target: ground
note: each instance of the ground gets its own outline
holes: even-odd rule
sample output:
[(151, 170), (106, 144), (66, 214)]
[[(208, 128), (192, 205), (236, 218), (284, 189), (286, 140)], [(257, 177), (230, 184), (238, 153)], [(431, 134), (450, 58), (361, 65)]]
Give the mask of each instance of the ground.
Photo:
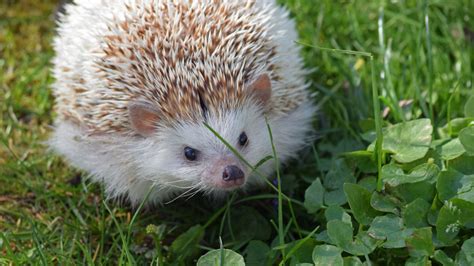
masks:
[[(473, 265), (474, 185), (474, 103), (473, 92), (474, 2), (470, 0), (448, 1), (362, 1), (282, 0), (296, 20), (306, 65), (314, 70), (308, 77), (320, 108), (314, 124), (317, 134), (314, 145), (301, 153), (300, 158), (282, 169), (281, 194), (269, 188), (250, 195), (234, 194), (225, 203), (213, 203), (199, 196), (154, 208), (132, 209), (125, 203), (106, 201), (100, 186), (86, 181), (85, 174), (67, 166), (64, 161), (48, 152), (44, 142), (50, 133), (53, 120), (50, 63), (52, 57), (51, 40), (54, 33), (54, 15), (58, 1), (4, 0), (0, 4), (0, 263), (21, 265), (28, 264), (188, 264), (224, 256), (227, 260), (244, 258), (248, 265), (313, 263), (338, 265), (342, 263), (387, 265), (412, 264)], [(215, 249), (219, 251), (201, 257), (204, 253)]]

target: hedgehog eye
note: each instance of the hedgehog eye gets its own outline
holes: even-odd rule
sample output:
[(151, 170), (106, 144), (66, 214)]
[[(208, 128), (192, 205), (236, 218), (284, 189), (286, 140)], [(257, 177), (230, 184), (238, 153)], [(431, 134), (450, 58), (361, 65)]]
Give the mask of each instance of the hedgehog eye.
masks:
[(242, 132), (239, 137), (239, 142), (240, 146), (245, 146), (248, 142), (248, 138), (245, 132)]
[(197, 156), (197, 150), (194, 149), (189, 147), (185, 147), (184, 150), (184, 154), (186, 158), (190, 161), (192, 161), (196, 160)]

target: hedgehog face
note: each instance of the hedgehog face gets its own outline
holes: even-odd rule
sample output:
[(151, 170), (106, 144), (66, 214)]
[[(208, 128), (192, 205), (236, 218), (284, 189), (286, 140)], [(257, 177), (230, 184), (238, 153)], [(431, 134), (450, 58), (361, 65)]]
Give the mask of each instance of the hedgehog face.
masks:
[(156, 139), (157, 143), (161, 143), (162, 147), (157, 150), (156, 158), (152, 164), (157, 167), (157, 171), (171, 175), (172, 182), (180, 182), (188, 187), (195, 186), (206, 192), (215, 192), (226, 191), (241, 187), (253, 181), (250, 168), (210, 130), (206, 127), (205, 123), (219, 134), (242, 157), (251, 164), (254, 165), (263, 158), (271, 154), (271, 147), (268, 137), (265, 119), (262, 111), (258, 104), (251, 101), (241, 108), (233, 110), (223, 110), (219, 115), (210, 113), (205, 122), (181, 123), (171, 129), (157, 133)]
[[(171, 126), (160, 126), (160, 111), (145, 103), (135, 102), (129, 105), (130, 122), (135, 131), (144, 137), (155, 147), (151, 153), (147, 153), (143, 159), (146, 163), (138, 168), (145, 171), (147, 176), (163, 186), (171, 185), (175, 187), (202, 190), (206, 192), (219, 192), (226, 191), (241, 187), (254, 182), (250, 169), (239, 157), (254, 165), (263, 158), (271, 154), (271, 148), (265, 119), (262, 107), (267, 103), (271, 95), (271, 87), (270, 80), (267, 75), (262, 75), (252, 84), (248, 86), (249, 97), (245, 98), (239, 106), (234, 108), (214, 106), (210, 109), (204, 106), (202, 119), (197, 121), (177, 121)], [(224, 139), (234, 150), (230, 149), (220, 138)], [(212, 132), (208, 127), (212, 128), (219, 136)]]
[(260, 105), (254, 101), (250, 101), (240, 108), (232, 110), (223, 110), (218, 114), (209, 113), (206, 121), (179, 123), (172, 127), (158, 128), (156, 132), (145, 138), (146, 146), (138, 159), (139, 164), (138, 168), (144, 176), (163, 187), (176, 188), (183, 190), (198, 190), (208, 193), (218, 194), (222, 192), (244, 187), (249, 184), (263, 181), (253, 176), (249, 167), (235, 154), (207, 127), (205, 123), (219, 134), (228, 144), (232, 146), (239, 155), (252, 165), (256, 165), (261, 160), (272, 153), (264, 114)]

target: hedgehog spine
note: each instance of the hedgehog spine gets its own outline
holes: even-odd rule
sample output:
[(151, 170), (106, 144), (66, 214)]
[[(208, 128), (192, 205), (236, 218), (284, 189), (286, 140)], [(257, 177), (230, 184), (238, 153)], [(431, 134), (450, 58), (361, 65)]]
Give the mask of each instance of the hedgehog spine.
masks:
[[(299, 56), (299, 48), (294, 42), (297, 38), (293, 21), (288, 18), (288, 12), (271, 0), (259, 1), (202, 1), (126, 0), (108, 1), (76, 0), (74, 4), (66, 7), (66, 15), (62, 17), (54, 44), (56, 54), (53, 71), (56, 81), (53, 87), (56, 98), (56, 128), (50, 142), (52, 148), (67, 158), (73, 165), (90, 173), (92, 179), (105, 184), (109, 197), (127, 196), (133, 204), (139, 202), (151, 185), (157, 186), (152, 195), (152, 201), (160, 202), (190, 188), (218, 195), (224, 191), (205, 181), (219, 175), (210, 170), (225, 162), (245, 167), (232, 156), (227, 148), (202, 124), (203, 120), (212, 126), (227, 140), (235, 140), (242, 131), (249, 135), (249, 145), (240, 149), (247, 160), (254, 164), (272, 152), (265, 121), (266, 116), (272, 128), (276, 147), (283, 163), (293, 156), (304, 145), (311, 130), (311, 120), (314, 110), (304, 78), (307, 73)], [(157, 112), (153, 127), (156, 132), (148, 137), (140, 137), (131, 120), (130, 105), (137, 102), (146, 103)], [(266, 100), (260, 101), (248, 90), (263, 76), (268, 76), (271, 84), (271, 96)], [(192, 145), (203, 157), (199, 164), (191, 165), (182, 156), (182, 145)], [(250, 169), (245, 169), (246, 181), (242, 187), (246, 189), (264, 182), (251, 175)], [(272, 172), (272, 162), (262, 165), (262, 172), (268, 175)]]

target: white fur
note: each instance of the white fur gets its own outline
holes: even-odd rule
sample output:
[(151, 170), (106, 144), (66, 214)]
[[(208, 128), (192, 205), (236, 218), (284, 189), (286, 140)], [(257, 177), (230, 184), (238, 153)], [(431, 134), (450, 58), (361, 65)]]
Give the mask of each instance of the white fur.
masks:
[[(134, 204), (139, 203), (147, 193), (151, 186), (155, 188), (150, 197), (151, 202), (162, 202), (188, 190), (188, 188), (201, 182), (202, 175), (215, 159), (221, 156), (235, 156), (204, 124), (182, 124), (172, 128), (163, 128), (157, 132), (155, 136), (147, 138), (121, 137), (109, 138), (88, 136), (76, 126), (70, 123), (62, 122), (57, 127), (49, 144), (60, 154), (66, 157), (73, 165), (90, 173), (93, 180), (106, 184), (106, 193), (112, 198), (126, 196)], [(239, 110), (231, 110), (222, 117), (209, 116), (208, 125), (215, 130), (233, 147), (238, 147), (237, 142), (240, 132), (245, 131), (249, 139), (248, 145), (242, 149), (236, 148), (249, 163), (254, 166), (262, 159), (273, 154), (265, 117), (256, 105), (252, 104)], [(315, 110), (309, 102), (287, 115), (268, 119), (279, 160), (284, 163), (290, 158), (295, 157), (298, 150), (308, 143), (308, 134), (311, 130), (311, 121)], [(244, 189), (249, 189), (263, 185), (265, 182), (261, 177), (251, 173), (250, 169), (246, 169), (246, 173), (250, 175)], [(187, 162), (183, 155), (184, 146), (190, 146), (200, 151), (200, 158), (195, 162)], [(274, 160), (269, 160), (257, 170), (266, 177), (274, 171)], [(208, 193), (214, 189), (201, 184), (196, 188)]]
[[(148, 3), (153, 0), (76, 0), (75, 4), (67, 7), (68, 14), (60, 25), (55, 43), (56, 54), (54, 73), (57, 80), (53, 87), (59, 103), (58, 112), (66, 111), (79, 121), (57, 118), (55, 130), (49, 145), (58, 153), (64, 156), (73, 165), (90, 173), (92, 180), (105, 184), (107, 194), (112, 198), (127, 197), (133, 205), (139, 203), (153, 185), (150, 202), (164, 202), (181, 195), (188, 196), (197, 191), (218, 195), (222, 193), (205, 182), (210, 169), (218, 158), (226, 157), (238, 162), (238, 158), (201, 122), (177, 122), (172, 126), (158, 128), (155, 135), (147, 138), (121, 134), (93, 135), (77, 124), (82, 122), (88, 112), (95, 113), (94, 105), (114, 104), (116, 109), (126, 106), (128, 98), (108, 89), (105, 81), (97, 72), (96, 62), (98, 48), (102, 46), (103, 35), (109, 32), (110, 21), (122, 21), (128, 12), (139, 12), (140, 3)], [(275, 76), (281, 77), (281, 81), (272, 83), (272, 103), (278, 111), (268, 114), (268, 122), (272, 130), (274, 141), (280, 162), (284, 163), (308, 142), (308, 135), (311, 131), (311, 122), (315, 109), (310, 100), (299, 100), (298, 105), (291, 111), (283, 111), (283, 107), (290, 96), (307, 88), (303, 79), (307, 71), (303, 69), (298, 46), (293, 42), (298, 40), (293, 21), (289, 19), (287, 11), (277, 6), (274, 0), (258, 0), (255, 8), (260, 9), (258, 18), (247, 18), (261, 20), (261, 25), (269, 28), (269, 37), (276, 47), (276, 55), (271, 62), (276, 65)], [(263, 110), (256, 102), (248, 101), (238, 109), (209, 112), (207, 123), (242, 154), (252, 166), (272, 153), (272, 149)], [(248, 189), (265, 184), (264, 180), (246, 168), (244, 172), (249, 177), (243, 189)], [(199, 158), (194, 162), (187, 161), (182, 154), (185, 145), (199, 150)], [(274, 170), (274, 163), (271, 159), (259, 168), (259, 172), (268, 177)], [(250, 142), (245, 148), (238, 148), (237, 141), (239, 136), (244, 130)], [(76, 84), (88, 90), (80, 96), (75, 94), (73, 88)], [(255, 76), (266, 70), (263, 65), (253, 71)], [(152, 82), (156, 73), (149, 72), (148, 76)], [(118, 117), (117, 122), (127, 121), (125, 117)], [(189, 1), (206, 5), (208, 1)], [(111, 96), (123, 101), (110, 101)], [(133, 7), (130, 11), (126, 9), (126, 3)], [(238, 0), (229, 0), (223, 2), (238, 3)], [(65, 72), (63, 68), (74, 69)], [(221, 75), (218, 69), (214, 75)], [(183, 69), (183, 73), (191, 70)]]

